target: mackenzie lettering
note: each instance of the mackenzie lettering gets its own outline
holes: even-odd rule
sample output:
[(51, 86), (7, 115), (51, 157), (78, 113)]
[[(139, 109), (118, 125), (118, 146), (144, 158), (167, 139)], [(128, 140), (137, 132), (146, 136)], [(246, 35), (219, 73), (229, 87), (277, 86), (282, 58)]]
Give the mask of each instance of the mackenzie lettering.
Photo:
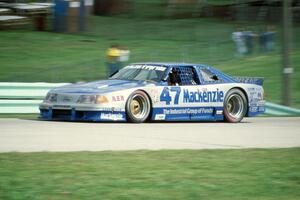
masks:
[(199, 91), (201, 90), (193, 91), (189, 91), (188, 89), (184, 89), (183, 93), (184, 93), (183, 97), (183, 101), (184, 103), (188, 103), (211, 102), (223, 102), (224, 98), (224, 92), (217, 89), (216, 91)]

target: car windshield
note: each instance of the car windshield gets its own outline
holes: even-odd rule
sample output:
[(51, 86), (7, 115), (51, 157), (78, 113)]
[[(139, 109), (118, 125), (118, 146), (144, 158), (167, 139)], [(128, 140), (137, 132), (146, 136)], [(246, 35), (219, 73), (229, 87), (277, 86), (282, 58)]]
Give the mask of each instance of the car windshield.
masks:
[(123, 68), (111, 77), (110, 79), (132, 80), (152, 81), (157, 82), (161, 81), (162, 78), (167, 68), (163, 66), (142, 65), (130, 65)]

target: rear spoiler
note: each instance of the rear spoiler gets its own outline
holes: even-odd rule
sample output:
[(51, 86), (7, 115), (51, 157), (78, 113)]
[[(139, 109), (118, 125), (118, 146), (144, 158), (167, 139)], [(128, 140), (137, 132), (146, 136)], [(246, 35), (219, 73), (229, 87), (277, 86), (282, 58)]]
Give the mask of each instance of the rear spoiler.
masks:
[(263, 86), (264, 78), (260, 77), (231, 77), (236, 81), (242, 83), (247, 83), (254, 84), (258, 85)]

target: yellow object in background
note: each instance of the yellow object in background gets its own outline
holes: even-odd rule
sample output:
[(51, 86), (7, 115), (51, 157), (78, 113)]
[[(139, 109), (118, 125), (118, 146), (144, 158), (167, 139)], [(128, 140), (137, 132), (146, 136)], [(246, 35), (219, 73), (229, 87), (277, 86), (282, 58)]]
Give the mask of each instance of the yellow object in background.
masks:
[(109, 62), (117, 62), (121, 54), (121, 53), (119, 49), (115, 47), (110, 47), (107, 51), (107, 53), (106, 51), (107, 57)]

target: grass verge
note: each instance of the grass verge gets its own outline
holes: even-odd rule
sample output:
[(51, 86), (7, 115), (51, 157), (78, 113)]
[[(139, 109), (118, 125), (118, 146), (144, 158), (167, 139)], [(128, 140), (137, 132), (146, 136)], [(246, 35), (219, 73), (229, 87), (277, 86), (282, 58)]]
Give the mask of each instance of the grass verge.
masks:
[(233, 150), (203, 150), (149, 151), (107, 152), (48, 153), (0, 153), (0, 199), (53, 199), (90, 199), (213, 199), (294, 199), (299, 199), (300, 195), (300, 148), (290, 148), (288, 149), (255, 149)]
[(37, 119), (39, 116), (39, 114), (35, 114), (31, 113), (27, 114), (6, 114), (0, 113), (0, 118), (15, 118), (26, 119), (30, 119), (34, 120), (32, 119)]

